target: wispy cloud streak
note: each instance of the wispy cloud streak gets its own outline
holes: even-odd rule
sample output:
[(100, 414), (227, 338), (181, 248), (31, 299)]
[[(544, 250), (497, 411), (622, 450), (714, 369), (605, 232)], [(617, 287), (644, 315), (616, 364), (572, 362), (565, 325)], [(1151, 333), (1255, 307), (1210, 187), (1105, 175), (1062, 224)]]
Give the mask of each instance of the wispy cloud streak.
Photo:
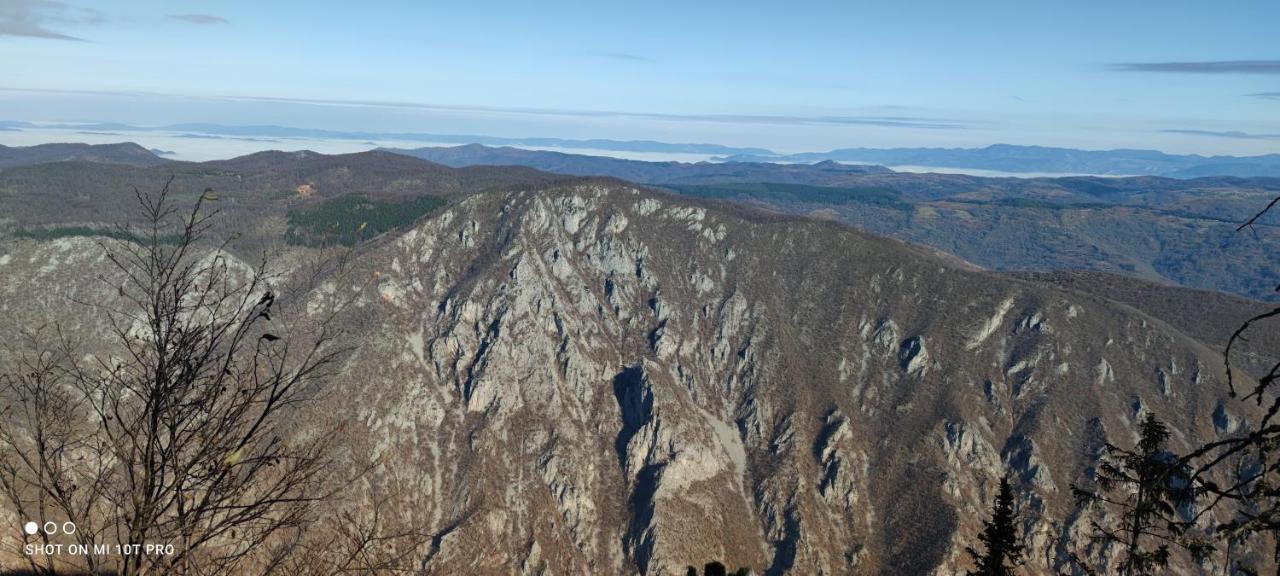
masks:
[(1111, 69), (1115, 71), (1128, 72), (1146, 72), (1196, 74), (1280, 74), (1280, 60), (1236, 60), (1233, 61), (1173, 62), (1137, 62), (1112, 64)]
[(1166, 129), (1158, 131), (1164, 133), (1201, 136), (1235, 139), (1252, 140), (1280, 140), (1280, 133), (1251, 133), (1240, 131), (1221, 131), (1190, 129)]
[(36, 38), (75, 41), (85, 41), (81, 38), (50, 29), (49, 24), (90, 24), (102, 22), (104, 18), (100, 12), (91, 9), (75, 8), (63, 2), (55, 0), (1, 0), (0, 5), (0, 36)]
[(187, 14), (169, 14), (168, 18), (192, 24), (203, 25), (224, 25), (229, 24), (228, 20), (219, 16), (207, 14), (191, 13)]
[(620, 61), (642, 63), (652, 62), (652, 59), (642, 55), (626, 52), (607, 51), (603, 52), (592, 52), (591, 55), (601, 58)]

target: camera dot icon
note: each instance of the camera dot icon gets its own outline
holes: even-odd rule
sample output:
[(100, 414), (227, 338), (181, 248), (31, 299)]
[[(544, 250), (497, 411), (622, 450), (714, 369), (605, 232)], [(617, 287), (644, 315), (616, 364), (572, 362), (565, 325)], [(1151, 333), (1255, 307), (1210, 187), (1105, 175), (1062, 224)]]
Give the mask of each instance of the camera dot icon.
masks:
[(33, 521), (29, 521), (24, 524), (23, 528), (24, 532), (28, 535), (34, 535), (38, 532), (40, 527), (39, 524)]

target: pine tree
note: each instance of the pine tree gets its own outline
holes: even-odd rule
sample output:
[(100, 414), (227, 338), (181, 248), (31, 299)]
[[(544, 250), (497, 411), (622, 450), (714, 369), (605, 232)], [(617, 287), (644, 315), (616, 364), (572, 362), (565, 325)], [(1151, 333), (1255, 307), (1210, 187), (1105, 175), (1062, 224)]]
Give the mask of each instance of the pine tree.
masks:
[(1189, 466), (1165, 448), (1170, 435), (1168, 427), (1151, 413), (1140, 422), (1138, 444), (1132, 449), (1122, 449), (1109, 444), (1097, 471), (1094, 491), (1073, 485), (1072, 490), (1078, 502), (1086, 506), (1103, 506), (1117, 513), (1116, 526), (1106, 526), (1093, 521), (1093, 540), (1100, 543), (1118, 545), (1123, 554), (1119, 573), (1125, 576), (1153, 574), (1167, 568), (1174, 546), (1185, 548), (1198, 559), (1208, 551), (1203, 543), (1188, 537), (1193, 524), (1179, 519), (1178, 508), (1193, 503), (1195, 499)]
[(992, 519), (985, 522), (983, 531), (978, 537), (986, 551), (980, 552), (971, 547), (966, 548), (968, 553), (973, 559), (977, 569), (969, 572), (969, 576), (1008, 576), (1013, 574), (1013, 570), (1022, 563), (1023, 546), (1019, 542), (1019, 538), (1013, 492), (1007, 476), (1001, 479), (999, 490), (993, 506)]

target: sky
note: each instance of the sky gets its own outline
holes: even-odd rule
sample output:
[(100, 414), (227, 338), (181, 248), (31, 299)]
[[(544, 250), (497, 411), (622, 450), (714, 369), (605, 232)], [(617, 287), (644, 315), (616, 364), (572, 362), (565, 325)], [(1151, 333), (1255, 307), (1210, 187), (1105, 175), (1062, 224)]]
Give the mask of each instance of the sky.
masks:
[(326, 129), (534, 137), (638, 139), (764, 147), (786, 153), (848, 147), (983, 146), (1001, 142), (1095, 149), (1150, 148), (1176, 153), (1255, 155), (1280, 151), (1280, 3), (1273, 0), (1073, 2), (982, 1), (806, 2), (651, 1), (647, 2), (433, 2), (312, 2), (0, 0), (0, 121), (263, 124)]

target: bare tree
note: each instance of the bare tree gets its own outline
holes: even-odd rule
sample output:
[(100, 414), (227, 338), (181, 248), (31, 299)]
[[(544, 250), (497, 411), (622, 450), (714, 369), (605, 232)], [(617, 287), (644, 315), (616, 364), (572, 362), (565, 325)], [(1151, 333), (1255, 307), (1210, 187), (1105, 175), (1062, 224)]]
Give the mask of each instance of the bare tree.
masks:
[(420, 574), (422, 570), (419, 558), (431, 539), (430, 534), (411, 526), (393, 528), (383, 515), (393, 505), (384, 497), (364, 506), (330, 509), (320, 518), (326, 529), (295, 532), (291, 538), (276, 539), (268, 553), (269, 560), (264, 563), (264, 572), (290, 576), (353, 574)]
[[(56, 351), (41, 351), (19, 356), (12, 373), (0, 374), (0, 395), (5, 401), (0, 420), (0, 487), (4, 498), (27, 519), (41, 526), (55, 519), (82, 518), (74, 535), (75, 543), (90, 546), (99, 542), (103, 529), (93, 513), (105, 488), (109, 458), (105, 458), (105, 445), (84, 422), (87, 415), (87, 402), (64, 385)], [(45, 336), (59, 342), (65, 341), (62, 334), (45, 326), (33, 333), (22, 333), (18, 337), (25, 349), (33, 349)], [(59, 559), (48, 552), (26, 556), (33, 572), (53, 574)], [(87, 570), (93, 572), (99, 568), (96, 555), (85, 556)], [(40, 544), (51, 544), (49, 535), (41, 530), (34, 535)]]
[[(77, 537), (86, 544), (109, 544), (109, 553), (83, 556), (86, 569), (112, 568), (122, 574), (229, 572), (312, 520), (310, 506), (324, 495), (320, 489), (328, 434), (299, 434), (287, 429), (290, 415), (333, 370), (341, 352), (328, 321), (301, 326), (303, 315), (277, 319), (276, 289), (265, 258), (256, 266), (245, 266), (228, 254), (225, 244), (209, 246), (204, 242), (217, 211), (206, 210), (207, 195), (201, 195), (189, 212), (180, 212), (169, 197), (169, 185), (157, 194), (136, 193), (145, 226), (109, 248), (115, 302), (94, 303), (111, 328), (108, 350), (84, 356), (61, 332), (52, 344), (33, 336), (38, 352), (26, 356), (11, 373), (0, 376), (5, 414), (0, 420), (0, 490), (26, 518), (56, 517), (75, 523)], [(33, 569), (53, 572), (58, 559), (30, 557)], [(166, 553), (143, 553), (147, 544), (173, 545)]]

